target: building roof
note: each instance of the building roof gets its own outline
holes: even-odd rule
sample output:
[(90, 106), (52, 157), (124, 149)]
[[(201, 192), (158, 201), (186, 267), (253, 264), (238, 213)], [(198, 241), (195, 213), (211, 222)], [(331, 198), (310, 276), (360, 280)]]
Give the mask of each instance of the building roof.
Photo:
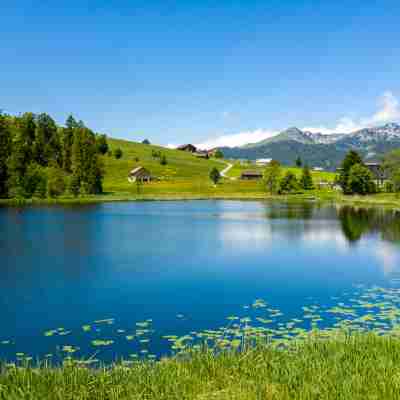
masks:
[(364, 164), (367, 166), (381, 166), (381, 163), (379, 162), (365, 162)]
[(184, 144), (177, 147), (178, 150), (183, 150), (187, 148), (197, 149), (196, 148), (194, 145), (190, 144)]
[(257, 162), (260, 163), (268, 163), (272, 161), (272, 158), (259, 158), (261, 159), (256, 159), (256, 164)]
[(260, 171), (250, 170), (246, 170), (241, 173), (242, 176), (262, 176), (262, 173)]
[(145, 168), (141, 166), (139, 166), (130, 171), (129, 175), (132, 176), (134, 176), (141, 172), (144, 172), (149, 174), (149, 171)]

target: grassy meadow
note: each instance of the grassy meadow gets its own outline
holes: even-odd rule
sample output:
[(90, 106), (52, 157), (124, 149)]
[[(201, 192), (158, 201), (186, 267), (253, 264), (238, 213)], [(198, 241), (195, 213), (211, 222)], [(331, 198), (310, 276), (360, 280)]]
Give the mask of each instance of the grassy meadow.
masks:
[[(200, 159), (189, 153), (155, 146), (121, 140), (109, 139), (111, 149), (121, 148), (123, 152), (122, 158), (118, 160), (113, 157), (103, 156), (106, 171), (104, 183), (105, 198), (112, 197), (116, 199), (137, 198), (183, 198), (187, 197), (214, 198), (263, 198), (267, 195), (261, 181), (242, 181), (238, 178), (243, 170), (250, 169), (256, 169), (261, 171), (265, 168), (231, 162), (235, 164), (227, 174), (228, 179), (222, 179), (218, 185), (214, 185), (209, 178), (209, 174), (212, 168), (216, 167), (221, 171), (226, 167), (229, 161), (210, 159)], [(137, 166), (144, 166), (158, 179), (140, 186), (130, 183), (127, 178), (129, 171)], [(327, 172), (317, 172), (313, 171), (312, 175), (316, 183), (322, 180), (333, 181), (335, 174)], [(152, 158), (153, 150), (159, 151), (166, 156), (168, 163), (163, 166), (158, 158)], [(300, 176), (301, 168), (283, 168), (283, 173), (289, 170)]]
[(400, 397), (400, 339), (373, 334), (360, 334), (321, 341), (312, 339), (299, 343), (295, 343), (283, 350), (263, 344), (257, 345), (239, 352), (229, 351), (216, 356), (206, 349), (193, 352), (185, 357), (164, 359), (158, 362), (138, 361), (126, 366), (122, 363), (107, 367), (93, 369), (75, 365), (53, 368), (46, 364), (33, 368), (4, 368), (0, 378), (0, 400), (97, 399), (144, 399), (149, 400), (176, 399), (219, 400), (294, 399), (396, 399)]

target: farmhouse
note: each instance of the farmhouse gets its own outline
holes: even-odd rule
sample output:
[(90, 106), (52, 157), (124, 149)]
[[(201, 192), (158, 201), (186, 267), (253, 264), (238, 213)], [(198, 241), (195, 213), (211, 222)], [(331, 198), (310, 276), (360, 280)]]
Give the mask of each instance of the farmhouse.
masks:
[(253, 171), (249, 170), (247, 171), (243, 171), (241, 174), (241, 179), (244, 180), (257, 180), (262, 178), (263, 177), (262, 173), (258, 171)]
[(130, 172), (128, 176), (128, 180), (131, 182), (150, 182), (152, 178), (152, 177), (149, 171), (145, 168), (141, 166), (139, 166), (130, 171)]
[(380, 162), (366, 162), (365, 165), (370, 171), (374, 177), (378, 185), (383, 184), (384, 181), (388, 179), (388, 174), (386, 170), (383, 167)]
[(198, 150), (197, 149), (194, 145), (190, 144), (183, 144), (185, 145), (178, 146), (177, 149), (178, 150), (194, 153)]
[(259, 158), (261, 159), (256, 159), (256, 164), (259, 165), (265, 165), (269, 164), (272, 160), (271, 158)]

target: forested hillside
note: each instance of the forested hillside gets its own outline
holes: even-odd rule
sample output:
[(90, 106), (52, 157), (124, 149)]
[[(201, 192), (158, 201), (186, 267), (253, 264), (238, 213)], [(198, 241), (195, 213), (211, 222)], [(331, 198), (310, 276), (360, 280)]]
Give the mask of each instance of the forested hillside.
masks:
[(0, 114), (0, 197), (7, 198), (55, 197), (69, 191), (72, 195), (85, 194), (97, 194), (102, 192), (103, 170), (99, 155), (109, 151), (105, 135), (97, 135), (81, 121), (76, 121), (72, 116), (68, 117), (64, 127), (60, 127), (49, 115), (44, 113), (36, 115), (28, 112), (18, 116)]

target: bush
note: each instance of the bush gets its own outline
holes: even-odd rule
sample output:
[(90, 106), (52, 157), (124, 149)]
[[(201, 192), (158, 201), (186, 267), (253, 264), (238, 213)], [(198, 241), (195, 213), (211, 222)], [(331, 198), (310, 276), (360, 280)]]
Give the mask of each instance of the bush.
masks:
[(289, 193), (298, 192), (299, 190), (299, 183), (295, 175), (295, 174), (290, 171), (288, 171), (283, 177), (280, 181), (280, 187), (279, 192), (282, 193)]
[(117, 159), (120, 159), (123, 155), (123, 153), (121, 149), (120, 148), (116, 148), (118, 149), (115, 149), (114, 153), (114, 157)]
[(167, 163), (167, 159), (165, 155), (161, 155), (160, 160), (160, 164), (164, 166), (165, 165), (167, 165), (168, 161)]
[(150, 145), (150, 141), (148, 139), (144, 139), (142, 142), (142, 144)]

